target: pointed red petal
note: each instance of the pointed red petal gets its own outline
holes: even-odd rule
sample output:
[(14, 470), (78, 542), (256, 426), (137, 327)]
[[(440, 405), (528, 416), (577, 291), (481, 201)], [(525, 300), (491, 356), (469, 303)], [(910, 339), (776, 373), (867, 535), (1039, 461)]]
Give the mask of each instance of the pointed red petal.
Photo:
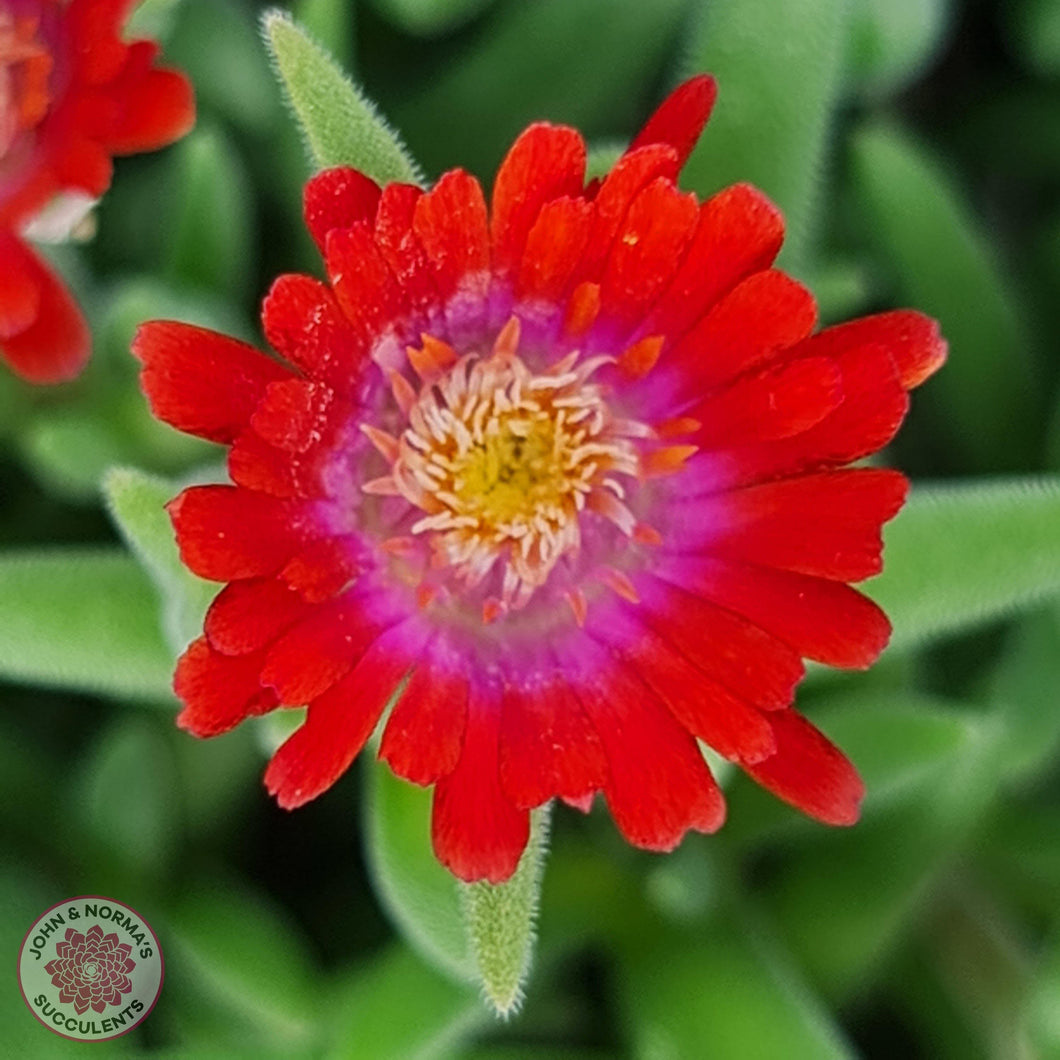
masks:
[(517, 298), (536, 299), (557, 304), (566, 293), (571, 279), (587, 248), (592, 222), (593, 206), (579, 198), (564, 197), (550, 202), (542, 208), (527, 237), (515, 287)]
[(504, 692), (500, 733), (500, 771), (503, 790), (516, 806), (527, 809), (537, 806), (556, 796), (578, 800), (602, 788), (607, 775), (607, 764), (599, 738), (577, 699), (562, 681), (545, 679), (522, 686), (508, 686)]
[(689, 590), (743, 616), (795, 649), (803, 656), (835, 667), (865, 669), (875, 662), (889, 640), (891, 626), (885, 614), (872, 601), (845, 584), (781, 570), (687, 555), (661, 566), (659, 571)]
[(155, 415), (178, 429), (216, 442), (231, 443), (248, 422), (269, 383), (291, 377), (285, 369), (246, 344), (205, 329), (175, 322), (156, 321), (142, 324), (132, 341), (132, 352), (142, 361), (141, 384)]
[(646, 311), (674, 276), (697, 224), (698, 210), (695, 195), (679, 193), (669, 180), (660, 177), (647, 186), (633, 201), (619, 228), (601, 278), (601, 318), (613, 324), (619, 334), (624, 334), (643, 319)]
[(600, 649), (585, 650), (585, 641), (578, 641), (579, 661), (571, 661), (578, 674), (576, 693), (598, 733), (608, 761), (608, 778), (604, 791), (617, 827), (630, 842), (647, 850), (672, 851), (689, 829), (709, 833), (721, 827), (725, 814), (725, 802), (695, 742), (640, 681), (621, 664)]
[(785, 707), (792, 702), (795, 688), (804, 673), (802, 661), (797, 652), (742, 617), (699, 598), (654, 576), (643, 575), (636, 580), (644, 621), (703, 672), (740, 698), (760, 709), (773, 710)]
[(338, 302), (355, 333), (367, 349), (386, 325), (394, 321), (405, 308), (403, 294), (379, 249), (367, 222), (360, 222), (347, 229), (334, 229), (327, 235), (325, 255), (326, 268)]
[(358, 170), (344, 166), (325, 170), (316, 174), (306, 183), (303, 193), (303, 212), (305, 222), (322, 255), (326, 254), (327, 236), (333, 229), (347, 229), (358, 223), (373, 220), (381, 192), (377, 184)]
[(434, 659), (429, 659), (418, 666), (392, 711), (383, 734), (379, 756), (389, 764), (394, 773), (416, 784), (431, 784), (454, 770), (460, 757), (467, 717), (468, 681), (467, 676)]
[[(206, 614), (204, 630), (211, 647), (226, 655), (241, 655), (259, 651), (307, 613), (309, 606), (300, 596), (285, 585), (272, 579), (253, 579), (229, 584), (216, 597)], [(263, 661), (259, 658), (258, 667), (259, 672)]]
[(397, 635), (378, 639), (345, 678), (309, 704), (306, 721), (276, 752), (265, 773), (265, 786), (283, 808), (294, 809), (316, 797), (332, 786), (347, 769), (375, 729), (383, 710), (412, 661), (407, 643)]
[(684, 412), (702, 424), (690, 440), (702, 448), (729, 447), (779, 439), (800, 434), (821, 421), (843, 401), (842, 373), (833, 360), (822, 357), (805, 357), (784, 362), (744, 376)]
[(272, 574), (282, 566), (308, 537), (308, 524), (304, 507), (299, 503), (276, 498), (234, 486), (211, 485), (189, 487), (168, 505), (183, 562), (198, 575), (211, 580), (226, 581)]
[(360, 375), (360, 369), (365, 360), (367, 337), (355, 332), (339, 307), (329, 287), (311, 277), (286, 273), (275, 281), (263, 303), (262, 316), (265, 335), (271, 346), (290, 362), (311, 376), (345, 388)]
[(586, 631), (600, 642), (608, 644), (655, 693), (683, 727), (725, 757), (736, 761), (757, 762), (773, 753), (775, 744), (769, 722), (763, 715), (698, 669), (671, 644), (631, 615), (620, 613), (600, 617), (598, 609), (590, 614)]
[(401, 286), (410, 309), (419, 315), (420, 324), (429, 329), (435, 322), (435, 315), (441, 307), (442, 300), (435, 282), (434, 272), (420, 239), (412, 228), (417, 204), (424, 194), (420, 188), (404, 184), (391, 184), (384, 189), (375, 218), (375, 236), (378, 247)]
[(469, 704), (466, 732), (460, 759), (454, 771), (437, 782), (432, 809), (432, 844), (437, 857), (459, 878), (468, 882), (487, 880), (494, 884), (504, 882), (514, 873), (529, 836), (529, 813), (516, 808), (502, 792), (498, 759), (499, 703), (486, 700), (483, 692), (473, 687)]
[(289, 379), (267, 385), (265, 394), (251, 417), (251, 427), (269, 444), (292, 453), (303, 453), (318, 439), (328, 425), (328, 414), (334, 399), (334, 392), (326, 385), (299, 379)]
[(176, 719), (179, 726), (200, 737), (217, 735), (231, 729), (250, 715), (264, 713), (276, 707), (277, 701), (271, 690), (263, 689), (258, 679), (262, 658), (261, 652), (238, 656), (223, 655), (211, 648), (203, 636), (192, 643), (178, 660), (174, 680), (174, 691), (185, 707)]
[(680, 167), (684, 165), (696, 144), (708, 120), (717, 96), (717, 86), (713, 77), (703, 74), (691, 78), (676, 88), (657, 109), (630, 145), (629, 151), (651, 144), (664, 143), (673, 147), (677, 153)]
[(74, 378), (82, 369), (91, 351), (91, 337), (86, 323), (77, 305), (59, 278), (29, 248), (13, 235), (0, 231), (0, 264), (6, 278), (0, 282), (0, 357), (21, 377), (32, 383), (57, 383)]
[(857, 821), (864, 792), (864, 785), (852, 764), (826, 737), (803, 717), (793, 711), (786, 711), (771, 717), (777, 742), (777, 752), (765, 761), (744, 767), (757, 782), (787, 802), (811, 816), (831, 825), (852, 825)]
[(152, 69), (134, 80), (122, 94), (122, 103), (116, 125), (108, 138), (107, 146), (114, 154), (126, 154), (155, 150), (172, 142), (186, 134), (195, 124), (195, 103), (191, 84), (183, 74), (171, 69)]
[(700, 506), (692, 500), (687, 519), (719, 528), (706, 549), (716, 555), (814, 576), (844, 581), (857, 581), (881, 573), (881, 526), (898, 512), (908, 491), (908, 480), (893, 470), (858, 468), (807, 475), (758, 485), (710, 498)]
[(585, 145), (579, 133), (567, 127), (539, 123), (530, 126), (518, 137), (499, 168), (494, 184), (491, 211), (491, 235), (495, 268), (501, 273), (516, 269), (522, 257), (528, 236), (545, 204), (562, 197), (579, 197), (582, 191), (586, 159)]

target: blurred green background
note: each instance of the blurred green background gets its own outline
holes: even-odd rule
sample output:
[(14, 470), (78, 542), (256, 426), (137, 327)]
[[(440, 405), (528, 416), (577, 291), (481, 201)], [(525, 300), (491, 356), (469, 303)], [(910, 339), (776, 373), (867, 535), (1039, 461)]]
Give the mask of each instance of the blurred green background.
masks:
[[(951, 363), (921, 391), (891, 458), (917, 480), (912, 502), (888, 534), (888, 573), (869, 587), (894, 618), (895, 643), (869, 675), (811, 674), (798, 702), (855, 760), (870, 786), (862, 823), (850, 832), (811, 824), (737, 776), (727, 778), (731, 820), (717, 837), (690, 836), (674, 855), (660, 858), (626, 848), (604, 813), (556, 812), (540, 910), (537, 952), (521, 1014), (499, 1023), (470, 981), (451, 880), (428, 859), (424, 793), (395, 783), (366, 757), (325, 797), (292, 815), (275, 809), (258, 779), (279, 734), (267, 724), (202, 743), (176, 730), (168, 683), (175, 652), (192, 634), (208, 593), (174, 566), (160, 505), (187, 477), (217, 475), (221, 452), (154, 423), (146, 412), (127, 345), (138, 321), (163, 316), (203, 323), (259, 342), (256, 307), (276, 273), (320, 270), (299, 218), (299, 191), (309, 169), (258, 34), (259, 5), (239, 0), (145, 0), (133, 18), (195, 82), (201, 114), (194, 133), (165, 152), (120, 162), (93, 241), (53, 251), (94, 324), (95, 357), (81, 381), (45, 391), (0, 376), (0, 946), (13, 963), (23, 933), (43, 909), (72, 894), (113, 894), (151, 921), (167, 954), (166, 987), (154, 1014), (131, 1036), (93, 1047), (98, 1056), (428, 1058), (703, 1058), (1023, 1060), (1060, 1057), (1060, 270), (1060, 0), (301, 0), (292, 11), (363, 84), (431, 178), (458, 164), (487, 180), (517, 131), (538, 117), (578, 124), (605, 165), (671, 85), (696, 69), (719, 75), (719, 106), (682, 183), (703, 195), (737, 179), (757, 182), (783, 206), (791, 234), (781, 263), (818, 292), (824, 322), (906, 303), (938, 316), (951, 343)], [(0, 1053), (20, 1057), (64, 1056), (88, 1048), (44, 1032), (9, 981), (0, 994)]]

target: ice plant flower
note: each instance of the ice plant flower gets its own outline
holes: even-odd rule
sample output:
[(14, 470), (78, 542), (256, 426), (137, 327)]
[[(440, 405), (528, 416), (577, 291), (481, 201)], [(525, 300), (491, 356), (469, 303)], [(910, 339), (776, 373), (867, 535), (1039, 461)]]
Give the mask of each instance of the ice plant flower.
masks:
[(264, 330), (280, 361), (235, 340), (177, 322), (148, 322), (134, 339), (144, 388), (156, 415), (182, 430), (229, 445), (230, 484), (189, 487), (169, 507), (184, 562), (198, 575), (226, 583), (175, 671), (181, 727), (207, 737), (279, 706), (309, 705), (306, 720), (275, 753), (264, 779), (283, 807), (297, 807), (332, 786), (364, 745), (393, 698), (378, 752), (399, 776), (434, 788), (432, 830), (435, 853), (461, 879), (503, 881), (514, 871), (528, 836), (528, 810), (556, 797), (584, 810), (600, 791), (626, 839), (649, 850), (671, 850), (688, 830), (714, 832), (726, 807), (696, 740), (706, 743), (776, 794), (825, 823), (853, 823), (863, 786), (848, 760), (791, 705), (807, 657), (840, 667), (867, 668), (886, 644), (890, 625), (878, 607), (847, 585), (881, 570), (881, 525), (901, 507), (908, 483), (896, 470), (845, 467), (888, 443), (908, 409), (907, 392), (938, 367), (946, 350), (932, 321), (912, 311), (891, 312), (815, 333), (815, 301), (805, 288), (771, 266), (783, 240), (781, 215), (758, 190), (734, 185), (702, 203), (674, 183), (714, 104), (714, 81), (697, 76), (670, 95), (604, 180), (585, 185), (585, 144), (574, 129), (537, 123), (521, 134), (500, 167), (488, 208), (477, 180), (454, 169), (427, 191), (397, 183), (382, 189), (351, 168), (317, 174), (305, 188), (306, 221), (323, 254), (329, 281), (281, 275), (264, 301)]
[(150, 41), (123, 42), (120, 31), (134, 0), (0, 0), (0, 356), (17, 374), (35, 383), (56, 382), (76, 376), (90, 352), (89, 332), (78, 307), (61, 281), (24, 241), (27, 228), (40, 225), (42, 212), (68, 214), (100, 197), (111, 182), (112, 156), (156, 149), (186, 133), (195, 119), (190, 84), (178, 72), (154, 67), (158, 46)]

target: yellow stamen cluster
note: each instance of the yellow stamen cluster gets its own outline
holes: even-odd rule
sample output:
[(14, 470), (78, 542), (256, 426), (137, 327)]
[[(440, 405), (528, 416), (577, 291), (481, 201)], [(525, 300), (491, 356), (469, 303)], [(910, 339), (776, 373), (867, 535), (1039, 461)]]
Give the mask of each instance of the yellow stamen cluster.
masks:
[(495, 613), (524, 606), (564, 555), (576, 554), (581, 544), (580, 514), (588, 509), (604, 515), (631, 535), (636, 522), (623, 501), (625, 489), (617, 476), (637, 476), (641, 462), (632, 437), (649, 433), (641, 426), (614, 418), (604, 400), (601, 387), (588, 379), (608, 358), (579, 359), (575, 353), (535, 375), (517, 354), (518, 328), (515, 320), (501, 333), (490, 355), (447, 356), (442, 345), (431, 340), (432, 371), (427, 372), (422, 390), (406, 410), (409, 425), (396, 440), (373, 430), (368, 435), (392, 462), (390, 477), (367, 484), (369, 492), (398, 493), (427, 513), (410, 527), (413, 535), (429, 534), (435, 565), (452, 569), (468, 588), (482, 582), (498, 560), (505, 562), (499, 598), (486, 604)]

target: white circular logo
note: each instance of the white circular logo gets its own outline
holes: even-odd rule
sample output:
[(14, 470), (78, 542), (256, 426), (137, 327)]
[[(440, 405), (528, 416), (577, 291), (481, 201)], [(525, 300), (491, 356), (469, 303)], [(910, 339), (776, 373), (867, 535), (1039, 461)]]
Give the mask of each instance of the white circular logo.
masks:
[(34, 1016), (48, 1029), (69, 1039), (101, 1040), (119, 1037), (136, 1027), (151, 1011), (161, 992), (164, 974), (162, 951), (156, 935), (140, 915), (120, 901), (98, 896), (80, 896), (63, 901), (44, 912), (30, 928), (18, 953), (18, 976), (23, 997)]

